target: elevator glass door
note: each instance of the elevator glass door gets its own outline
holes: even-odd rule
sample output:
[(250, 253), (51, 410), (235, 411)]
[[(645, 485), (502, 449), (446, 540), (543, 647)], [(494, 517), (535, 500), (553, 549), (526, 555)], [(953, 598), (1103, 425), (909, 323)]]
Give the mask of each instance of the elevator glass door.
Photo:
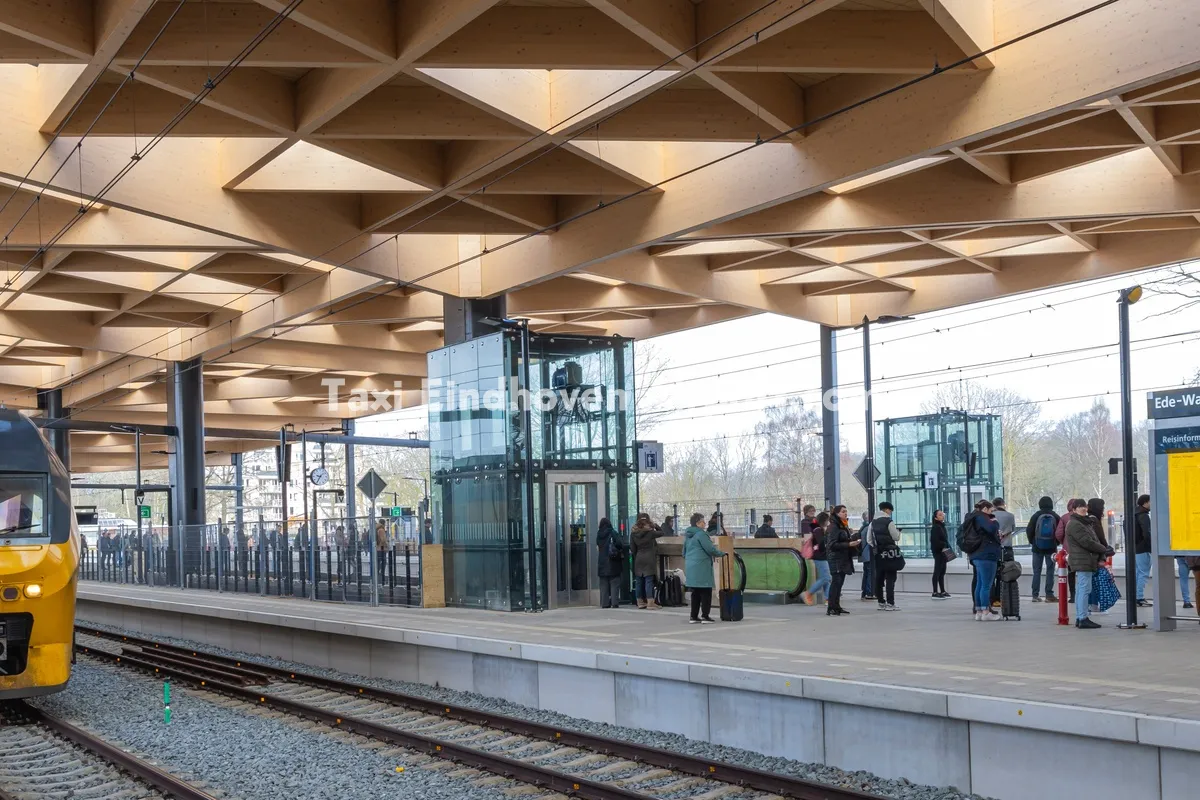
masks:
[(564, 477), (557, 479), (548, 477), (547, 481), (553, 498), (553, 536), (550, 557), (553, 607), (580, 605), (594, 605), (598, 603), (598, 588), (595, 534), (600, 519), (599, 504), (600, 481), (575, 481)]

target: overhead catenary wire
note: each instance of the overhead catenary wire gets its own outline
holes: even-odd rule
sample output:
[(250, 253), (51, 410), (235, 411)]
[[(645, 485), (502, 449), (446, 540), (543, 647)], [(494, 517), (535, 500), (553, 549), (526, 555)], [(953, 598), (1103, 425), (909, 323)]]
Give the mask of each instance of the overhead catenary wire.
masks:
[[(821, 123), (957, 68), (964, 66), (979, 58), (1033, 37), (1114, 4), (1119, 0), (1106, 0), (1051, 22), (945, 66), (939, 66), (930, 72), (910, 79), (890, 88), (873, 94), (743, 148), (727, 153), (650, 185), (625, 194), (602, 207), (582, 211), (552, 225), (542, 227), (498, 245), (492, 251), (506, 248), (552, 229), (558, 229), (601, 210), (631, 199), (749, 151), (763, 144), (773, 142), (817, 124)], [(466, 262), (461, 259), (409, 280), (397, 280), (397, 286), (383, 294), (413, 286)], [(366, 249), (333, 268), (340, 268), (392, 241), (397, 241), (403, 231)], [(278, 335), (278, 329), (291, 330), (309, 326), (319, 321), (321, 317), (299, 323), (278, 325), (274, 335)], [(381, 295), (371, 294), (338, 309), (344, 311)], [(232, 347), (218, 357), (225, 357), (253, 346), (258, 342), (252, 342), (242, 347)], [(290, 290), (295, 292), (320, 276)], [(330, 316), (336, 312), (329, 308), (323, 316)], [(197, 337), (193, 336), (180, 344), (185, 345)], [(142, 355), (145, 360), (160, 360)], [(263, 302), (260, 307), (279, 298)], [(74, 384), (76, 378), (63, 386)], [(318, 257), (305, 262), (311, 264)], [(189, 365), (186, 369), (200, 368)], [(75, 408), (70, 413), (79, 413)], [(112, 373), (100, 372), (106, 376)]]
[[(1, 215), (21, 190), (28, 182), (33, 172), (62, 136), (62, 132), (72, 120), (85, 100), (107, 72), (117, 57), (117, 51), (112, 55), (77, 99), (55, 131), (49, 141), (27, 171), (18, 181), (0, 207)], [(125, 79), (121, 81), (74, 146), (77, 159), (82, 163), (82, 146), (101, 118), (109, 109), (125, 86), (129, 82), (184, 6), (187, 0), (178, 0), (176, 6), (150, 41), (148, 45), (129, 70)], [(53, 181), (71, 160), (68, 156), (38, 189), (26, 209), (2, 237), (6, 243), (34, 206), (38, 204)], [(8, 289), (21, 272), (5, 281), (4, 288)], [(39, 248), (36, 255), (41, 255), (44, 251), (41, 241), (39, 220)], [(80, 188), (82, 204), (83, 185), (81, 179)]]
[[(82, 179), (82, 140), (75, 148), (80, 157), (80, 188), (81, 202), (79, 213), (66, 222), (60, 230), (40, 245), (35, 255), (25, 262), (15, 276), (9, 278), (9, 282), (19, 278), (29, 269), (39, 256), (59, 241), (110, 191), (150, 152), (174, 130), (225, 79), (273, 32), (277, 29), (304, 0), (292, 0), (289, 4), (278, 12), (240, 52), (216, 75), (207, 79), (202, 89), (186, 102), (182, 108), (140, 150), (136, 150), (115, 175), (84, 203), (84, 195)], [(98, 123), (101, 116), (97, 116), (91, 127)], [(70, 159), (64, 159), (64, 166)], [(115, 99), (115, 93), (109, 104)]]
[[(679, 440), (662, 440), (662, 444), (669, 445), (692, 444), (770, 436), (782, 433), (819, 433), (824, 429), (819, 426), (786, 426), (758, 431), (749, 431), (718, 436)], [(1093, 399), (1119, 394), (1119, 390), (1108, 391), (1060, 397), (1049, 397), (1042, 399), (1033, 399), (972, 409), (968, 412), (974, 414), (989, 413), (1029, 405)], [(1164, 391), (1190, 386), (1188, 382), (1175, 383), (1135, 388), (1135, 392)], [(846, 421), (839, 420), (838, 428), (865, 425), (864, 420)]]
[[(634, 86), (646, 77), (670, 65), (693, 49), (719, 36), (781, 1), (769, 0), (767, 3), (732, 21), (722, 28), (717, 30), (687, 49), (674, 54), (659, 66), (644, 71), (640, 76), (613, 90), (544, 130), (540, 130), (525, 141), (496, 156), (457, 179), (455, 183), (465, 184), (472, 178), (481, 174), (486, 175), (490, 167), (513, 153), (545, 136), (552, 135), (552, 131), (607, 100)], [(695, 72), (730, 50), (748, 41), (803, 10), (817, 0), (807, 0), (802, 5), (798, 6), (778, 19), (691, 67), (677, 72), (671, 79), (654, 87), (652, 94)], [(398, 237), (419, 225), (476, 195), (484, 193), (488, 187), (512, 174), (514, 169), (489, 181), (475, 190), (413, 223), (405, 230), (386, 238), (377, 244), (333, 267), (335, 269), (341, 268), (390, 241), (398, 241)], [(318, 255), (291, 266), (283, 272), (284, 277), (295, 273), (327, 255), (349, 245), (362, 234), (356, 235), (333, 246)], [(549, 149), (540, 152), (517, 168), (522, 168), (582, 136), (592, 126), (589, 126), (559, 142), (554, 143)], [(222, 309), (261, 290), (278, 279), (273, 278), (217, 306)], [(252, 311), (269, 304), (287, 294), (300, 290), (322, 276), (316, 276), (250, 309)], [(184, 326), (177, 326), (147, 341), (144, 345), (169, 336), (182, 330)], [(596, 123), (597, 126), (629, 106), (616, 110)], [(205, 312), (192, 319), (193, 324), (212, 312)], [(412, 283), (400, 284), (385, 294)], [(646, 97), (642, 97), (633, 102), (639, 102)], [(121, 353), (127, 357), (133, 353)], [(548, 230), (544, 228), (534, 233)], [(367, 300), (379, 295), (371, 295)]]

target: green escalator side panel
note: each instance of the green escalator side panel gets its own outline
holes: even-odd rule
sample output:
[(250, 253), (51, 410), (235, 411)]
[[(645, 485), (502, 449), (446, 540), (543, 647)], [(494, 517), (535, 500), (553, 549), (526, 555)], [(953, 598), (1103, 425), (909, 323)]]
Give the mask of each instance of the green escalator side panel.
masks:
[(745, 588), (749, 591), (762, 591), (783, 592), (793, 596), (804, 589), (806, 573), (811, 571), (804, 568), (802, 561), (794, 551), (783, 549), (778, 550), (742, 550), (738, 552), (739, 559), (745, 566)]

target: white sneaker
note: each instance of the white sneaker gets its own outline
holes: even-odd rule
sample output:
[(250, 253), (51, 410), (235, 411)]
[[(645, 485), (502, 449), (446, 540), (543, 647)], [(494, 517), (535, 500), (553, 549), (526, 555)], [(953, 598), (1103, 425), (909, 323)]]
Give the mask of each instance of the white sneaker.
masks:
[(900, 609), (898, 606), (894, 605), (888, 605), (886, 610), (893, 611), (899, 611)]
[(982, 621), (983, 617), (982, 613), (978, 611), (974, 613), (974, 620), (978, 622), (978, 621)]
[(989, 611), (981, 612), (981, 621), (993, 621), (997, 616)]

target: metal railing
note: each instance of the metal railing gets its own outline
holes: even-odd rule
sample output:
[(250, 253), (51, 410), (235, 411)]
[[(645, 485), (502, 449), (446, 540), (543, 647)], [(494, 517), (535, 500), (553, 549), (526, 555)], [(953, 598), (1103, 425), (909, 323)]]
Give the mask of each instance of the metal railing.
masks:
[(421, 544), (411, 537), (394, 541), (386, 535), (381, 540), (318, 534), (314, 549), (299, 522), (286, 526), (267, 527), (265, 535), (243, 532), (218, 530), (212, 537), (209, 530), (184, 529), (181, 537), (164, 536), (161, 526), (142, 534), (114, 532), (93, 546), (85, 546), (81, 555), (79, 571), (81, 579), (100, 582), (302, 598), (326, 601), (374, 603), (408, 606), (421, 606)]

